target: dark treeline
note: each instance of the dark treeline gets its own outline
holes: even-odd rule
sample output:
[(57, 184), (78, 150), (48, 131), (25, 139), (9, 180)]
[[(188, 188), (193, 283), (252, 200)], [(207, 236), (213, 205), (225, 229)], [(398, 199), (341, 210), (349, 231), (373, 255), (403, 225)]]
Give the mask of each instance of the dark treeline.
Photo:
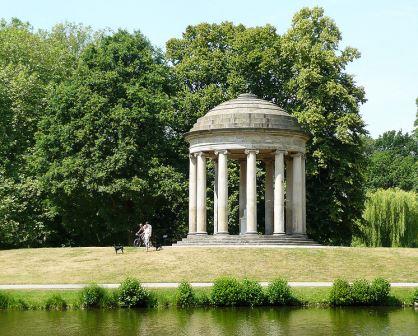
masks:
[[(201, 24), (187, 27), (182, 38), (168, 40), (165, 53), (155, 48), (140, 32), (115, 31), (96, 32), (82, 25), (60, 24), (47, 31), (35, 31), (31, 26), (16, 19), (0, 22), (0, 247), (99, 245), (128, 242), (140, 222), (150, 220), (157, 234), (168, 234), (173, 241), (187, 232), (188, 149), (183, 136), (198, 118), (214, 106), (243, 92), (250, 91), (281, 106), (294, 115), (310, 134), (307, 157), (307, 217), (310, 236), (326, 244), (351, 244), (354, 224), (362, 215), (366, 187), (391, 187), (399, 181), (398, 176), (378, 182), (380, 156), (376, 153), (378, 142), (370, 144), (358, 108), (366, 100), (364, 91), (345, 70), (346, 66), (361, 55), (354, 47), (340, 48), (341, 34), (336, 25), (320, 8), (304, 8), (295, 14), (291, 27), (281, 36), (272, 25), (251, 28), (226, 22), (219, 24)], [(237, 168), (231, 163), (230, 225), (232, 233), (237, 227)], [(408, 157), (403, 165), (408, 172), (399, 187), (416, 191), (417, 181), (407, 168), (416, 166), (416, 150), (411, 165)], [(264, 197), (260, 186), (258, 199), (262, 202)], [(258, 217), (263, 218), (263, 206)], [(368, 154), (374, 165), (369, 164)]]

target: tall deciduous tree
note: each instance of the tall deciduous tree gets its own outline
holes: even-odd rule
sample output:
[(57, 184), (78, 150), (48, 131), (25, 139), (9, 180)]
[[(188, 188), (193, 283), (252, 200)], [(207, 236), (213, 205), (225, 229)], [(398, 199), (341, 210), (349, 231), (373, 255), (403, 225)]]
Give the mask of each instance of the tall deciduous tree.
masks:
[(175, 131), (186, 132), (197, 119), (221, 101), (232, 98), (248, 90), (263, 98), (275, 102), (295, 116), (312, 137), (308, 145), (307, 168), (307, 217), (310, 236), (324, 243), (347, 244), (351, 241), (352, 225), (361, 215), (364, 198), (362, 170), (364, 166), (364, 159), (360, 137), (365, 133), (364, 124), (359, 114), (359, 105), (365, 101), (363, 89), (356, 84), (352, 76), (345, 71), (347, 64), (359, 57), (359, 52), (353, 48), (340, 49), (341, 34), (334, 22), (326, 16), (321, 8), (304, 8), (294, 16), (291, 28), (281, 37), (272, 26), (250, 28), (226, 22), (221, 24), (202, 24), (187, 27), (181, 39), (172, 39), (167, 42), (167, 55), (183, 88), (178, 94)]
[(57, 208), (58, 230), (73, 244), (107, 244), (126, 240), (128, 234), (141, 221), (150, 220), (156, 230), (168, 229), (181, 230), (182, 226), (177, 222), (185, 213), (185, 179), (182, 168), (177, 159), (176, 146), (171, 142), (172, 132), (170, 125), (172, 118), (172, 105), (170, 99), (173, 89), (169, 66), (165, 65), (160, 53), (152, 47), (147, 39), (138, 32), (133, 34), (123, 31), (118, 31), (112, 35), (104, 37), (94, 44), (90, 44), (81, 54), (80, 61), (74, 75), (55, 88), (49, 96), (49, 103), (38, 132), (33, 167), (49, 191), (49, 197)]
[(29, 24), (14, 19), (9, 22), (0, 21), (0, 246), (19, 246), (43, 244), (50, 232), (47, 226), (51, 217), (51, 212), (42, 194), (39, 182), (28, 170), (28, 162), (35, 142), (34, 135), (38, 128), (38, 122), (45, 110), (47, 93), (50, 87), (72, 73), (78, 56), (70, 50), (77, 45), (82, 48), (83, 44), (79, 43), (81, 39), (86, 43), (91, 40), (90, 29), (79, 26), (62, 24), (54, 28), (52, 32), (34, 32)]

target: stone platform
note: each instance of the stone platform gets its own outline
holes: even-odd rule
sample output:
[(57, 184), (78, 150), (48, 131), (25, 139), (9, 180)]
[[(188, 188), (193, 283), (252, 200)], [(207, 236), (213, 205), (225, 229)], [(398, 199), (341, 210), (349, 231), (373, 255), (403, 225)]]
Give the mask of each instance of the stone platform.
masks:
[(172, 245), (173, 247), (194, 246), (320, 246), (322, 245), (304, 235), (279, 235), (277, 236), (269, 235), (199, 235), (189, 235), (188, 237), (183, 239)]

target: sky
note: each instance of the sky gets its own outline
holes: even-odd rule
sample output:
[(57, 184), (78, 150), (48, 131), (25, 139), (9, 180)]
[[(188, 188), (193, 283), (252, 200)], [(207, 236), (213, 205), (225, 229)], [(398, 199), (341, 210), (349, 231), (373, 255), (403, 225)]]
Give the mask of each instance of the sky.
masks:
[(360, 59), (349, 65), (347, 71), (355, 76), (356, 82), (365, 88), (368, 101), (360, 107), (360, 111), (370, 133), (375, 138), (387, 130), (401, 130), (411, 132), (417, 111), (415, 100), (418, 96), (418, 0), (331, 0), (325, 1), (285, 0), (165, 0), (121, 0), (117, 1), (111, 0), (0, 0), (1, 17), (7, 19), (14, 17), (30, 22), (35, 28), (50, 29), (54, 24), (67, 21), (88, 25), (95, 29), (110, 28), (114, 30), (121, 28), (131, 31), (140, 30), (155, 45), (163, 49), (167, 40), (173, 37), (180, 37), (187, 26), (203, 22), (216, 23), (230, 21), (250, 26), (274, 25), (280, 34), (286, 32), (291, 25), (292, 16), (303, 7), (322, 6), (326, 15), (334, 19), (343, 36), (342, 47), (349, 46), (357, 48), (363, 54)]

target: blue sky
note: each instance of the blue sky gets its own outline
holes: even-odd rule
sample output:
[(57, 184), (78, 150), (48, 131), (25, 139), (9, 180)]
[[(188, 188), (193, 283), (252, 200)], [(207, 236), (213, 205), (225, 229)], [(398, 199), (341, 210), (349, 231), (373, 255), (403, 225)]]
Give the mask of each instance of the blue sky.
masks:
[(109, 27), (113, 29), (124, 28), (131, 31), (139, 30), (147, 36), (153, 44), (163, 48), (167, 40), (172, 37), (180, 37), (187, 25), (203, 22), (215, 22), (230, 21), (251, 26), (259, 26), (269, 23), (277, 27), (279, 33), (285, 32), (290, 26), (293, 14), (302, 7), (319, 5), (325, 9), (325, 13), (335, 20), (343, 35), (343, 46), (348, 45), (358, 48), (362, 54), (362, 58), (349, 66), (348, 71), (354, 74), (359, 85), (365, 86), (368, 102), (361, 107), (361, 112), (371, 136), (376, 137), (385, 131), (395, 129), (411, 132), (416, 112), (415, 100), (418, 95), (418, 0), (361, 0), (295, 1), (273, 0), (211, 0), (204, 1), (194, 0), (154, 0), (150, 1), (132, 0), (107, 1), (89, 0), (33, 0), (0, 0), (1, 17), (6, 18), (16, 17), (29, 22), (36, 28), (49, 28), (56, 23), (67, 21), (86, 24), (98, 29)]

